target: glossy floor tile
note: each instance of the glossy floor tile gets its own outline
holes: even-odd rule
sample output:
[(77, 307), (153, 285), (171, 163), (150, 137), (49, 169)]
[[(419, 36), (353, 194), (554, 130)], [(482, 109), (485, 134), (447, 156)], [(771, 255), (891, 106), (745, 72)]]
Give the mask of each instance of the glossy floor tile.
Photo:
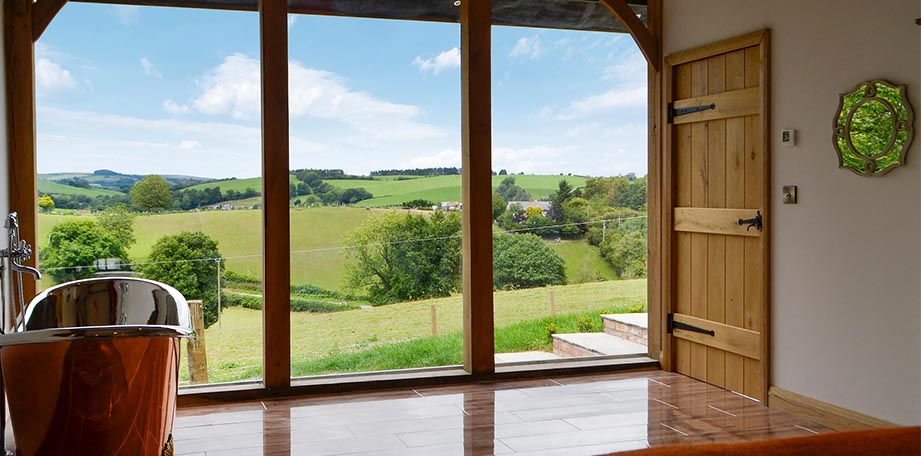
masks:
[(415, 389), (230, 404), (179, 409), (174, 432), (176, 455), (196, 456), (407, 455), (592, 455), (645, 448), (652, 445), (750, 440), (802, 436), (831, 431), (826, 428), (765, 407), (755, 401), (677, 374), (651, 371)]

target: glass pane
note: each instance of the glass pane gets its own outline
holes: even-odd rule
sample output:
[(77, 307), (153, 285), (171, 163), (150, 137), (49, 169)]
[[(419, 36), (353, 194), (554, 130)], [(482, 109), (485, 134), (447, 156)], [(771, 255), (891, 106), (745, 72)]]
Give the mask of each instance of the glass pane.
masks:
[(292, 375), (296, 377), (315, 375), (455, 365), (462, 363), (460, 272), (460, 127), (459, 26), (449, 24), (293, 15), (289, 17), (291, 216), (291, 319)]
[(631, 38), (624, 34), (493, 27), (493, 167), (495, 171), (493, 202), (495, 219), (494, 258), (496, 359), (498, 363), (546, 361), (577, 357), (645, 353), (646, 299), (646, 96), (646, 62)]
[(258, 54), (258, 16), (254, 13), (209, 11), (70, 3), (63, 9), (36, 45), (36, 66), (39, 215), (39, 265), (45, 276), (39, 288), (75, 279), (99, 276), (126, 275), (151, 278), (174, 286), (190, 300), (202, 301), (204, 335), (194, 352), (195, 363), (188, 362), (186, 340), (181, 343), (180, 385), (259, 379), (262, 375), (262, 325), (258, 283), (262, 268), (260, 155), (261, 149)]

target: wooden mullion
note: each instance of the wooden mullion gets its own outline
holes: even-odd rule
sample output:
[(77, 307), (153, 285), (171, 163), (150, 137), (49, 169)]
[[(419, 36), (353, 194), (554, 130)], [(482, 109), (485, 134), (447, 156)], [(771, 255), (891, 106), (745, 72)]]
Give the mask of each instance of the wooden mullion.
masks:
[(259, 7), (261, 64), (262, 114), (263, 231), (263, 302), (264, 384), (269, 389), (290, 387), (290, 259), (289, 168), (288, 71), (287, 0), (260, 0)]
[(494, 372), (493, 267), (491, 196), (491, 0), (464, 0), (461, 4), (461, 69), (462, 113), (462, 156), (463, 246), (464, 367), (470, 374), (485, 374)]
[[(665, 338), (665, 320), (663, 316), (669, 312), (664, 307), (667, 302), (664, 297), (664, 280), (663, 257), (666, 248), (664, 244), (663, 221), (664, 210), (663, 199), (663, 148), (662, 99), (663, 95), (661, 62), (659, 58), (659, 66), (648, 65), (647, 74), (648, 96), (647, 100), (648, 122), (648, 166), (647, 185), (648, 191), (647, 218), (647, 292), (648, 354), (650, 358), (663, 361), (664, 355), (663, 342)], [(662, 0), (651, 0), (647, 6), (648, 17), (647, 28), (656, 40), (658, 55), (661, 56), (662, 10)]]
[[(21, 237), (37, 247), (37, 179), (35, 122), (34, 45), (32, 38), (32, 13), (33, 3), (29, 0), (6, 0), (4, 4), (4, 29), (8, 143), (8, 174), (9, 212), (18, 212)], [(23, 280), (23, 293), (27, 303), (36, 293), (36, 283), (32, 280)], [(25, 264), (33, 267), (37, 266), (37, 252)]]

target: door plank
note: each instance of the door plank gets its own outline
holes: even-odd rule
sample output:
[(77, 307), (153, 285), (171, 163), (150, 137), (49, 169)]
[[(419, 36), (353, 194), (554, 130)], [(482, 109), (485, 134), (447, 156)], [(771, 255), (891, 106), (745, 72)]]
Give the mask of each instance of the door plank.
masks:
[(676, 337), (692, 341), (699, 344), (735, 353), (754, 360), (759, 360), (761, 356), (760, 332), (749, 330), (711, 321), (708, 319), (698, 318), (688, 315), (674, 313), (673, 317), (674, 321), (688, 324), (708, 330), (714, 331), (714, 336), (680, 329), (673, 329), (673, 333)]
[[(680, 124), (722, 119), (758, 114), (760, 109), (760, 92), (758, 87), (719, 93), (712, 95), (708, 95), (676, 100), (673, 105), (676, 109), (690, 107), (713, 104), (716, 108), (708, 110), (677, 116), (673, 120), (674, 125)], [(726, 56), (719, 56), (724, 60)]]
[[(726, 208), (726, 119), (708, 121), (709, 128), (708, 135), (708, 208)], [(720, 323), (725, 323), (725, 274), (726, 236), (719, 234), (708, 234), (708, 281), (707, 320)], [(725, 55), (721, 54), (708, 59), (708, 94), (725, 94), (726, 62)], [(725, 387), (725, 351), (718, 348), (708, 347), (707, 379), (712, 385)]]
[[(745, 323), (744, 328), (760, 332), (763, 324), (763, 278), (763, 252), (761, 246), (761, 239), (746, 239), (745, 246), (744, 286), (745, 298), (744, 303)], [(747, 116), (745, 120), (746, 161), (745, 166), (745, 207), (760, 209), (763, 201), (762, 187), (764, 178), (763, 151), (760, 116)], [(764, 400), (765, 396), (762, 386), (762, 363), (753, 359), (744, 359), (745, 381), (745, 395)], [(759, 87), (761, 78), (760, 47), (750, 47), (745, 49), (745, 88)]]
[[(726, 120), (726, 208), (744, 208), (744, 179), (745, 123), (744, 118), (732, 118)], [(737, 327), (744, 327), (744, 312), (743, 308), (744, 296), (744, 237), (726, 237), (726, 261), (725, 266), (726, 288), (726, 324)], [(744, 87), (744, 50), (738, 50), (726, 54), (726, 90), (737, 90)], [(725, 353), (725, 366), (726, 388), (732, 391), (744, 392), (744, 359), (741, 355), (733, 353)]]
[[(682, 207), (691, 206), (691, 172), (690, 163), (691, 141), (691, 125), (674, 126), (675, 149), (672, 156), (675, 163), (675, 188), (674, 192), (675, 204)], [(690, 314), (691, 310), (691, 300), (690, 233), (675, 233), (675, 241), (674, 245), (676, 264), (674, 275), (675, 283), (675, 311)], [(690, 375), (691, 342), (684, 340), (675, 339), (675, 368), (677, 372), (686, 375)], [(687, 97), (691, 95), (691, 82), (690, 65), (686, 64), (675, 68), (674, 89), (676, 96)]]
[[(708, 195), (708, 126), (706, 122), (699, 122), (691, 125), (691, 207), (706, 207)], [(706, 319), (707, 311), (707, 234), (691, 233), (691, 315)], [(707, 94), (708, 77), (706, 61), (696, 61), (691, 64), (691, 96), (701, 96)], [(707, 346), (694, 343), (691, 348), (691, 377), (707, 381)]]
[(755, 229), (748, 229), (746, 225), (739, 225), (737, 220), (751, 218), (756, 215), (756, 211), (749, 209), (725, 209), (721, 208), (675, 207), (674, 212), (674, 231), (685, 232), (753, 237), (760, 237), (760, 232)]

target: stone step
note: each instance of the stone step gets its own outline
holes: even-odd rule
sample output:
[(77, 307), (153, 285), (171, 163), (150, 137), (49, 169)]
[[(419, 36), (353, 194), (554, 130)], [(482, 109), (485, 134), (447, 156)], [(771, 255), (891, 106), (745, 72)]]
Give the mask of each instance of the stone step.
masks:
[(644, 345), (648, 345), (648, 313), (630, 313), (628, 314), (605, 314), (601, 315), (604, 323), (604, 332), (611, 335), (636, 343)]
[(646, 346), (604, 333), (571, 333), (567, 334), (553, 334), (553, 341), (554, 353), (562, 357), (574, 357), (608, 355), (624, 355), (647, 354), (648, 350)]

